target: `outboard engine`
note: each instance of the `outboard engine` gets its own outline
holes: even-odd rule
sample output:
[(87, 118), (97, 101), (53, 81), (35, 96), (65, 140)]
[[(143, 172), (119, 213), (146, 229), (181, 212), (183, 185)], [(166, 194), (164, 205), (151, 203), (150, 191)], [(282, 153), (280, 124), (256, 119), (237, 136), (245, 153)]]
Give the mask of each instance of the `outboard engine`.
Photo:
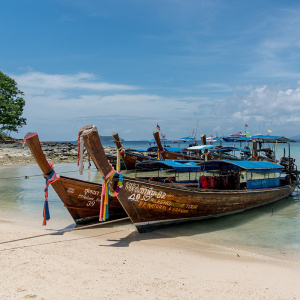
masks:
[[(288, 172), (291, 171), (291, 172), (295, 171), (295, 163), (294, 165), (295, 160), (293, 158), (283, 157), (279, 160), (281, 161), (279, 163), (282, 167), (283, 165), (283, 170), (284, 172)], [(289, 171), (289, 165), (291, 169)]]

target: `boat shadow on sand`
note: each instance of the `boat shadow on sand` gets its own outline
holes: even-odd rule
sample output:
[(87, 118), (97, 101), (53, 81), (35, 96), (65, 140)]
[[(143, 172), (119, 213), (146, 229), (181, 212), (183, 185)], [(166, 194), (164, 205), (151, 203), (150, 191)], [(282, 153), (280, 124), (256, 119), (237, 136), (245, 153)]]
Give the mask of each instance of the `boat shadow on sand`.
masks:
[[(127, 235), (128, 236), (118, 239), (107, 239), (107, 241), (112, 243), (109, 245), (98, 245), (105, 247), (128, 247), (133, 242), (138, 242), (148, 240), (182, 237), (190, 237), (198, 235), (211, 233), (219, 231), (224, 231), (242, 226), (255, 221), (261, 218), (266, 218), (261, 222), (264, 222), (264, 235), (271, 231), (273, 227), (273, 222), (279, 222), (278, 219), (281, 221), (285, 219), (293, 219), (299, 217), (300, 211), (300, 194), (298, 191), (293, 193), (293, 195), (285, 199), (266, 205), (262, 207), (256, 208), (239, 213), (221, 217), (219, 218), (213, 218), (195, 221), (191, 221), (178, 224), (174, 224), (166, 226), (163, 226), (154, 231), (147, 232), (142, 234), (135, 230)], [(130, 221), (125, 221), (117, 225), (119, 227), (129, 226)]]

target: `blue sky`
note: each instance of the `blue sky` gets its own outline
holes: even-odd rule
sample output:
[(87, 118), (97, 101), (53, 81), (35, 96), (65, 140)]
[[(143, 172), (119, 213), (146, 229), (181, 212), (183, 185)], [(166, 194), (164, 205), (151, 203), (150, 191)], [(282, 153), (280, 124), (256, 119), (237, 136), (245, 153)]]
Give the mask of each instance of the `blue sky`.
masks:
[(27, 119), (27, 124), (13, 137), (22, 138), (29, 131), (38, 132), (41, 140), (76, 140), (78, 131), (83, 125), (96, 124), (101, 135), (110, 135), (115, 131), (126, 140), (151, 139), (157, 123), (170, 140), (190, 135), (198, 123), (197, 135), (227, 135), (244, 130), (244, 124), (249, 125), (250, 134), (266, 133), (270, 130), (277, 135), (293, 136), (299, 134), (300, 114), (300, 4), (296, 1), (256, 1), (148, 0), (26, 0), (0, 1), (0, 70), (14, 79), (25, 94), (26, 105), (23, 116)]

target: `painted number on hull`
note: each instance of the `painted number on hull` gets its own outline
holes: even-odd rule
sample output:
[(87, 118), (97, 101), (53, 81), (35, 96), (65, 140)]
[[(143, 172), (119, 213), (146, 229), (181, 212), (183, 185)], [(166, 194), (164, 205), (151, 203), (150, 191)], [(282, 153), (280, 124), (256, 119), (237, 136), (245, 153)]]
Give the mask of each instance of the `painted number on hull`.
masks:
[(145, 201), (149, 201), (149, 200), (154, 198), (163, 199), (166, 197), (166, 193), (162, 191), (157, 191), (152, 188), (142, 187), (141, 187), (137, 184), (126, 183), (125, 189), (129, 191), (129, 192), (133, 192), (129, 197), (128, 199), (132, 201), (138, 201), (140, 200)]
[(139, 194), (131, 194), (128, 198), (129, 200), (134, 201), (140, 201), (138, 200), (147, 201), (151, 199), (151, 197), (149, 196), (147, 196)]

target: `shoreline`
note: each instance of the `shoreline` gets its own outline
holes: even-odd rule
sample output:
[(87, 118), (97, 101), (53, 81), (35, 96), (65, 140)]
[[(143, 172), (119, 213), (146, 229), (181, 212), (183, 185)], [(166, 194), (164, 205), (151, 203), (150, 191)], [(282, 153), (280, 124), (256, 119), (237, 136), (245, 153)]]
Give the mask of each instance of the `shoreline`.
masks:
[[(162, 235), (171, 239), (175, 238), (180, 240), (184, 243), (193, 243), (200, 244), (204, 247), (213, 251), (219, 251), (235, 255), (242, 253), (247, 253), (247, 256), (251, 256), (267, 258), (271, 260), (292, 263), (300, 266), (300, 253), (297, 249), (293, 251), (285, 247), (281, 248), (278, 248), (261, 245), (256, 246), (250, 243), (244, 243), (243, 240), (229, 241), (217, 238), (217, 236), (208, 236), (204, 233), (203, 235), (195, 229), (191, 230), (189, 226), (191, 222), (174, 225), (166, 226), (145, 234), (138, 234), (137, 230), (130, 220), (125, 221), (114, 221), (111, 227), (116, 227), (129, 232), (135, 233), (142, 238), (148, 235), (157, 234)], [(46, 226), (41, 226), (42, 218), (40, 215), (40, 206), (37, 212), (35, 209), (34, 214), (29, 215), (26, 209), (23, 213), (19, 212), (16, 214), (12, 211), (8, 211), (4, 214), (0, 214), (0, 223), (4, 222), (23, 227), (27, 226), (31, 228), (44, 230), (45, 232), (49, 230), (58, 231), (68, 228), (73, 228), (97, 227), (101, 228), (103, 226), (109, 226), (109, 219), (107, 224), (97, 223), (93, 222), (77, 226), (69, 214), (60, 203), (58, 207), (54, 207), (54, 203), (51, 204), (51, 212), (52, 218), (48, 221)], [(58, 209), (65, 210), (62, 214), (58, 215)], [(199, 224), (199, 226), (207, 226), (204, 224)], [(214, 229), (218, 232), (218, 228)], [(186, 229), (183, 227), (187, 225)], [(56, 199), (60, 202), (60, 199)]]
[[(299, 277), (300, 273), (300, 264), (274, 259), (263, 255), (255, 255), (239, 249), (238, 255), (233, 250), (197, 241), (183, 240), (179, 237), (170, 237), (157, 232), (142, 234), (122, 228), (118, 225), (106, 225), (69, 232), (57, 235), (44, 236), (0, 245), (1, 267), (3, 271), (0, 294), (8, 299), (36, 298), (41, 299), (67, 299), (76, 295), (77, 299), (94, 298), (114, 299), (183, 299), (299, 299), (300, 295)], [(46, 233), (44, 228), (21, 226), (6, 221), (1, 223), (0, 240), (5, 241)]]
[[(27, 146), (25, 145), (23, 149), (23, 140), (13, 140), (9, 141), (0, 141), (0, 166), (21, 165), (34, 164), (36, 163)], [(46, 142), (41, 143), (42, 147), (47, 159), (51, 160), (55, 163), (66, 162), (73, 162), (77, 161), (77, 146), (70, 143)]]
[[(10, 215), (7, 219), (0, 215), (0, 224), (4, 223), (23, 228), (25, 227), (30, 228), (33, 230), (42, 230), (45, 234), (49, 231), (62, 231), (68, 228), (68, 229), (75, 228), (75, 231), (79, 232), (85, 228), (94, 227), (99, 229), (108, 227), (113, 228), (118, 228), (131, 234), (136, 236), (136, 240), (143, 240), (156, 235), (160, 235), (170, 239), (176, 239), (182, 242), (182, 245), (187, 244), (185, 243), (199, 245), (204, 252), (210, 253), (225, 253), (230, 256), (259, 258), (281, 263), (292, 264), (300, 269), (300, 253), (297, 251), (289, 251), (285, 249), (280, 249), (248, 245), (234, 242), (219, 241), (213, 238), (209, 239), (205, 238), (201, 239), (197, 238), (195, 239), (183, 233), (177, 235), (175, 226), (171, 231), (166, 231), (162, 228), (149, 233), (139, 233), (131, 222), (130, 220), (122, 221), (114, 221), (110, 226), (110, 223), (92, 223), (84, 224), (79, 226), (75, 224), (71, 217), (67, 219), (57, 219), (48, 221), (46, 226), (41, 225), (42, 218), (31, 219), (27, 216), (23, 218), (19, 216), (17, 220), (14, 215)], [(164, 229), (169, 229), (172, 227), (169, 226)]]

